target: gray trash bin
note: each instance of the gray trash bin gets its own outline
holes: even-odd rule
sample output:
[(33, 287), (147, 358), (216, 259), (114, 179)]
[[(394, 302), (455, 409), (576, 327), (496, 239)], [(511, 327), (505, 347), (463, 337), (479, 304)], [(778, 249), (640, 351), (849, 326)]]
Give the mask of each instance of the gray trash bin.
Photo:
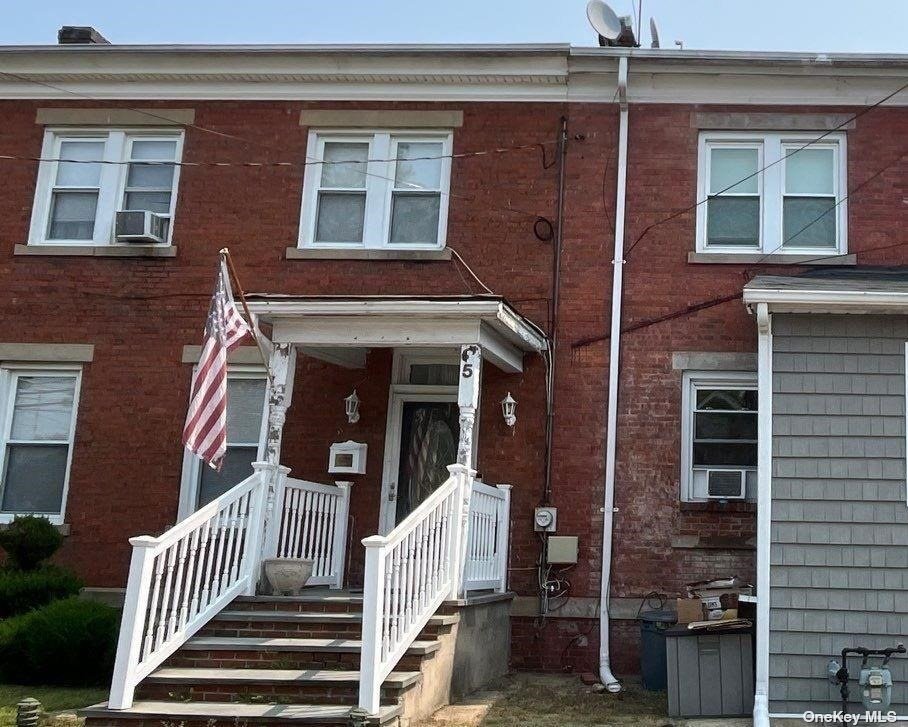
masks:
[(675, 612), (670, 610), (650, 610), (641, 612), (639, 616), (641, 623), (641, 647), (640, 651), (642, 684), (645, 690), (662, 691), (666, 689), (666, 656), (665, 631), (678, 620)]

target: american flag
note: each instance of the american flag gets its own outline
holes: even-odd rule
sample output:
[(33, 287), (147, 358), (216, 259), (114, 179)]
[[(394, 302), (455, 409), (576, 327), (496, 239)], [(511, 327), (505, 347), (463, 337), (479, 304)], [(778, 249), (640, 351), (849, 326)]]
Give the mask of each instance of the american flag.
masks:
[(203, 348), (193, 382), (190, 404), (183, 432), (183, 444), (219, 472), (226, 450), (227, 364), (228, 355), (251, 330), (240, 314), (232, 295), (225, 259), (223, 253), (206, 323)]

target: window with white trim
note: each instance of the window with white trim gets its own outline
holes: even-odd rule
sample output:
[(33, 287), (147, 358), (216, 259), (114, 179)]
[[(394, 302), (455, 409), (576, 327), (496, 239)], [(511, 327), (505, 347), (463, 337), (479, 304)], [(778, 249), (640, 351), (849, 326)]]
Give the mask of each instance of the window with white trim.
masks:
[(142, 130), (56, 129), (46, 131), (39, 170), (29, 244), (70, 245), (106, 245), (115, 243), (115, 216), (119, 210), (143, 210), (153, 212), (166, 219), (167, 241), (170, 241), (176, 196), (182, 147), (182, 130)]
[(190, 452), (186, 451), (184, 457), (182, 496), (181, 501), (181, 518), (187, 515), (223, 494), (253, 473), (252, 463), (261, 459), (264, 453), (267, 395), (267, 377), (262, 367), (246, 366), (229, 366), (228, 371), (227, 394), (227, 449), (220, 473), (210, 467)]
[(756, 374), (748, 372), (685, 372), (683, 379), (682, 415), (681, 497), (684, 501), (737, 500), (755, 500), (757, 477), (757, 406), (758, 398)]
[(2, 448), (0, 452), (0, 522), (9, 522), (15, 515), (30, 514), (46, 515), (58, 525), (63, 522), (81, 377), (80, 368), (47, 365), (40, 367), (8, 366), (0, 368), (0, 389), (2, 393)]
[(311, 131), (308, 140), (300, 230), (300, 247), (318, 248), (438, 249), (444, 247), (446, 230), (452, 135), (449, 131), (420, 133), (396, 131), (354, 132), (349, 133)]
[(811, 144), (821, 133), (766, 132), (762, 133), (702, 132), (699, 145), (698, 201), (707, 200), (697, 206), (697, 252), (810, 255), (816, 253), (844, 254), (847, 250), (846, 171), (845, 135), (837, 132)]

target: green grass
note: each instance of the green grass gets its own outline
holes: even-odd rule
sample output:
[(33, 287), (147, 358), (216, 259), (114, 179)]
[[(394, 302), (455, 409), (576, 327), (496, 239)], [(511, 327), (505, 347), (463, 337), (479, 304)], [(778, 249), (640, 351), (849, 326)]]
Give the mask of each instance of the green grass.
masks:
[[(15, 724), (16, 712), (16, 703), (27, 697), (33, 697), (41, 703), (43, 712), (50, 713), (65, 711), (73, 711), (100, 702), (106, 701), (108, 692), (107, 688), (76, 688), (8, 685), (3, 683), (0, 687), (0, 727), (9, 727)], [(48, 719), (42, 722), (49, 726), (64, 721)]]

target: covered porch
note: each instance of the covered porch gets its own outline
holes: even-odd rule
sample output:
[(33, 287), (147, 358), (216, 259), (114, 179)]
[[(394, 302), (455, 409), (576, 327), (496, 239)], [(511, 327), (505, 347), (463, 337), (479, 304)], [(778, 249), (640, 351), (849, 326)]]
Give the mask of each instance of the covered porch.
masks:
[[(507, 587), (511, 468), (519, 455), (499, 461), (514, 429), (502, 416), (501, 399), (511, 390), (521, 402), (521, 387), (538, 395), (522, 412), (533, 431), (544, 432), (549, 345), (543, 331), (496, 296), (422, 296), (304, 297), (250, 294), (249, 305), (269, 339), (266, 413), (253, 474), (185, 517), (160, 538), (136, 537), (110, 704), (113, 709), (128, 708), (136, 685), (238, 596), (260, 593), (262, 560), (304, 557), (315, 564), (311, 585), (363, 590), (360, 708), (375, 714), (382, 682), (441, 604), (480, 590), (504, 592)], [(356, 391), (360, 405), (355, 413), (346, 401)], [(524, 361), (534, 369), (527, 378)]]

